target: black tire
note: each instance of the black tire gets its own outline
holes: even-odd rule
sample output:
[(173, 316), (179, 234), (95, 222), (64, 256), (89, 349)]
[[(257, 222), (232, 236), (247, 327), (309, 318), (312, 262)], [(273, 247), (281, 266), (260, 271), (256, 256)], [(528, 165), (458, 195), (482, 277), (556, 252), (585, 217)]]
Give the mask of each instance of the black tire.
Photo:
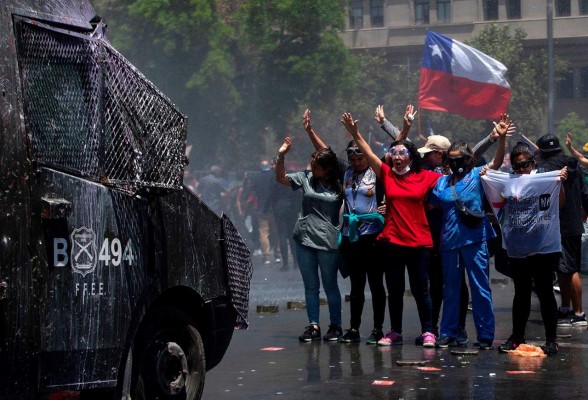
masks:
[(201, 398), (205, 380), (205, 355), (202, 339), (192, 319), (185, 313), (174, 308), (163, 308), (158, 310), (150, 317), (145, 329), (141, 329), (136, 340), (135, 353), (133, 357), (131, 389), (131, 400), (196, 400)]

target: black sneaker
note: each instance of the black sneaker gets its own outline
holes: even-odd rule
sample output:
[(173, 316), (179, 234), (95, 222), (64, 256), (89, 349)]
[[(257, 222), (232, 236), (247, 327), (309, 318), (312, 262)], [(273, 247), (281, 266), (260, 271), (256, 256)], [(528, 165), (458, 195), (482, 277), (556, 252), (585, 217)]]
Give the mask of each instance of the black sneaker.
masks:
[(468, 338), (467, 331), (464, 329), (460, 329), (456, 338), (456, 341), (459, 346), (466, 346), (468, 343)]
[(384, 335), (382, 330), (380, 329), (373, 329), (370, 335), (366, 340), (366, 344), (371, 345), (377, 345), (378, 341), (383, 338)]
[(481, 340), (477, 342), (475, 342), (473, 346), (480, 349), (481, 350), (491, 350), (493, 349), (493, 345), (491, 341)]
[(435, 347), (440, 348), (457, 347), (458, 345), (457, 341), (453, 338), (446, 335), (442, 335), (436, 339), (435, 346)]
[(302, 342), (307, 342), (319, 340), (321, 339), (321, 334), (320, 327), (312, 325), (308, 325), (305, 329), (304, 333), (298, 338)]
[(358, 330), (352, 328), (352, 329), (347, 330), (344, 335), (339, 338), (338, 341), (344, 343), (356, 343), (361, 341), (360, 335)]
[(546, 355), (551, 356), (556, 355), (558, 352), (558, 346), (557, 342), (555, 342), (547, 341), (544, 346), (541, 346), (541, 347), (543, 351)]
[(324, 335), (323, 340), (326, 341), (336, 341), (343, 335), (341, 326), (333, 325), (329, 325), (329, 328), (326, 334)]
[(587, 326), (588, 324), (585, 313), (583, 313), (579, 316), (574, 313), (573, 312), (570, 319), (571, 327)]
[(559, 310), (558, 309), (557, 320), (557, 326), (560, 327), (571, 327), (572, 325), (572, 315), (576, 315), (572, 312), (564, 313)]
[(498, 347), (498, 351), (502, 353), (507, 353), (511, 351), (516, 350), (519, 346), (521, 344), (526, 342), (524, 341), (518, 341), (514, 339), (511, 337), (506, 341), (499, 346)]

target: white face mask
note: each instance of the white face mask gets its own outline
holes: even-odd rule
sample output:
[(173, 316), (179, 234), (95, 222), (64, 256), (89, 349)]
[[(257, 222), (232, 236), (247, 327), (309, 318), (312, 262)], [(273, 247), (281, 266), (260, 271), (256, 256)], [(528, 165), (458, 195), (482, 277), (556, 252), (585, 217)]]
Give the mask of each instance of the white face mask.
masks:
[(401, 170), (397, 170), (396, 167), (393, 167), (392, 170), (394, 173), (400, 176), (407, 174), (410, 170), (410, 164), (405, 167), (405, 168)]

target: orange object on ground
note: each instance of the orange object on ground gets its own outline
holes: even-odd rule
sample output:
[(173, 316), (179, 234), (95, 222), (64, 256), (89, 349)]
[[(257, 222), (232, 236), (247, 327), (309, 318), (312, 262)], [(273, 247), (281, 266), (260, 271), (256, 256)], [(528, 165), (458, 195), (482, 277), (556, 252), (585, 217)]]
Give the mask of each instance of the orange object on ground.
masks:
[(540, 347), (532, 345), (526, 344), (520, 344), (516, 349), (509, 352), (509, 354), (526, 357), (546, 357), (546, 355)]

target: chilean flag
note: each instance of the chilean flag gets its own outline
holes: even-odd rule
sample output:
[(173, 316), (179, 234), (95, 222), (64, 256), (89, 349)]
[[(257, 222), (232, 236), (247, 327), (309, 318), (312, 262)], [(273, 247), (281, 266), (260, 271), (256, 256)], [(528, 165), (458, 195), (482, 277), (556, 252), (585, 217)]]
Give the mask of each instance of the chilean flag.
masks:
[(508, 69), (501, 63), (476, 49), (429, 30), (426, 36), (422, 65), (420, 72), (419, 95), (419, 108), (448, 112), (474, 119), (496, 119), (507, 110), (511, 94), (511, 89), (504, 76)]

